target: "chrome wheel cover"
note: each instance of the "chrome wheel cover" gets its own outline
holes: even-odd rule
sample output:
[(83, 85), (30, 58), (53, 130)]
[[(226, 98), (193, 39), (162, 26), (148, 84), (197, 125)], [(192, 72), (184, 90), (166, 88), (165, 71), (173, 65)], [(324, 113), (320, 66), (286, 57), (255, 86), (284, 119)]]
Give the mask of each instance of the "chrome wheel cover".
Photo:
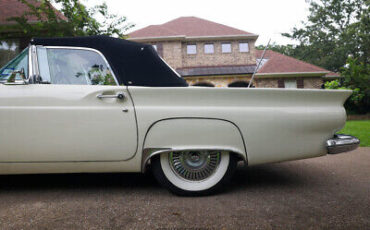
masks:
[(186, 151), (172, 152), (168, 154), (170, 164), (171, 168), (177, 176), (183, 179), (190, 181), (200, 181), (204, 180), (213, 175), (217, 168), (220, 162), (221, 158), (221, 152), (217, 151), (208, 151)]

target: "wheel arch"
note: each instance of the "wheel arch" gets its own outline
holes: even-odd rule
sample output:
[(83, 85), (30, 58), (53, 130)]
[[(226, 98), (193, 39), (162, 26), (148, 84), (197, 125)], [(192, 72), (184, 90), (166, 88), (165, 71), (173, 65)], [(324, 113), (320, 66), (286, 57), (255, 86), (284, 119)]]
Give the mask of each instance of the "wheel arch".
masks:
[(162, 153), (174, 151), (195, 150), (213, 150), (228, 151), (247, 163), (247, 153), (244, 138), (238, 126), (234, 123), (227, 120), (215, 118), (193, 118), (181, 117), (179, 118), (169, 118), (160, 120), (153, 123), (148, 129), (145, 136), (143, 144), (141, 168), (143, 172), (145, 171), (146, 166), (151, 158)]

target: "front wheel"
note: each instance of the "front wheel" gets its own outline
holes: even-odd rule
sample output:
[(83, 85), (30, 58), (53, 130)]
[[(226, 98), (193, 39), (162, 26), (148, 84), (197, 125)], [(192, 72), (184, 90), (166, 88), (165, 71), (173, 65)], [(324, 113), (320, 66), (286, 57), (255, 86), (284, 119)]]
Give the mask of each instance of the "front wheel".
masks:
[(236, 168), (237, 160), (235, 156), (226, 151), (183, 151), (164, 153), (154, 157), (152, 160), (152, 167), (154, 175), (160, 184), (167, 188), (172, 192), (178, 195), (204, 195), (212, 193), (221, 188), (231, 177)]

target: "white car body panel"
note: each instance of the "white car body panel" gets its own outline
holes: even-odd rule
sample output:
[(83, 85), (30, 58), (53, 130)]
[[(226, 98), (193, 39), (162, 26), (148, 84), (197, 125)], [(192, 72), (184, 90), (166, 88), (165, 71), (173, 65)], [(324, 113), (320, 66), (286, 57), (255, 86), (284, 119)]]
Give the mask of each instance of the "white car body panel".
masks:
[[(252, 165), (321, 156), (327, 153), (325, 142), (344, 126), (346, 114), (342, 104), (352, 91), (334, 90), (254, 89), (183, 87), (168, 87), (164, 88), (152, 87), (39, 85), (0, 85), (0, 147), (0, 174), (37, 173), (109, 172), (141, 172), (144, 147), (159, 148), (221, 147), (227, 147), (242, 151), (244, 146), (248, 165)], [(113, 93), (123, 92), (127, 98), (123, 101), (116, 99), (96, 99), (97, 95), (104, 92)], [(226, 140), (222, 139), (219, 133), (222, 129), (234, 136)], [(213, 120), (209, 123), (199, 123), (199, 119)], [(229, 123), (235, 124), (237, 129), (230, 129)], [(192, 132), (200, 128), (204, 130), (199, 133)], [(169, 118), (172, 122), (160, 123)], [(75, 138), (82, 136), (90, 137), (87, 139)], [(199, 142), (192, 146), (194, 138)], [(180, 128), (183, 120), (186, 127)], [(184, 143), (180, 143), (180, 137), (184, 139)], [(123, 112), (125, 108), (129, 109), (127, 113)], [(236, 136), (238, 129), (241, 136)]]
[[(352, 91), (339, 90), (283, 89), (267, 89), (255, 88), (251, 89), (190, 87), (184, 88), (162, 88), (128, 87), (134, 102), (138, 120), (139, 138), (139, 143), (143, 143), (146, 132), (157, 120), (180, 118), (205, 118), (220, 119), (234, 123), (240, 130), (245, 142), (248, 165), (252, 165), (321, 156), (327, 153), (325, 142), (344, 126), (346, 118), (346, 114), (343, 104)], [(209, 127), (208, 135), (218, 135)], [(167, 140), (168, 144), (173, 141)]]
[[(137, 131), (135, 114), (132, 103), (126, 88), (122, 86), (88, 86), (66, 85), (48, 85), (33, 84), (29, 85), (0, 85), (0, 141), (1, 150), (0, 157), (0, 162), (18, 163), (23, 162), (67, 162), (96, 161), (120, 161), (130, 159), (135, 155), (137, 148)], [(127, 97), (123, 100), (109, 99), (97, 99), (98, 94), (116, 94), (120, 92), (124, 93)], [(127, 108), (127, 112), (122, 111)]]

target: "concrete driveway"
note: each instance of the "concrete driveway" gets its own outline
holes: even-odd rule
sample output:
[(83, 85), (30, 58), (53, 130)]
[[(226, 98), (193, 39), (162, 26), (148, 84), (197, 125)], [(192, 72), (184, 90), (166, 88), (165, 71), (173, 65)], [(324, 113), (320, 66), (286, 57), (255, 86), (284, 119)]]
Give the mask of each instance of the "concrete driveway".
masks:
[(186, 198), (174, 196), (158, 186), (151, 174), (103, 174), (0, 176), (0, 229), (171, 229), (340, 229), (370, 229), (370, 148), (361, 148), (353, 152), (320, 158), (246, 168), (239, 168), (231, 184), (224, 193), (207, 197)]

